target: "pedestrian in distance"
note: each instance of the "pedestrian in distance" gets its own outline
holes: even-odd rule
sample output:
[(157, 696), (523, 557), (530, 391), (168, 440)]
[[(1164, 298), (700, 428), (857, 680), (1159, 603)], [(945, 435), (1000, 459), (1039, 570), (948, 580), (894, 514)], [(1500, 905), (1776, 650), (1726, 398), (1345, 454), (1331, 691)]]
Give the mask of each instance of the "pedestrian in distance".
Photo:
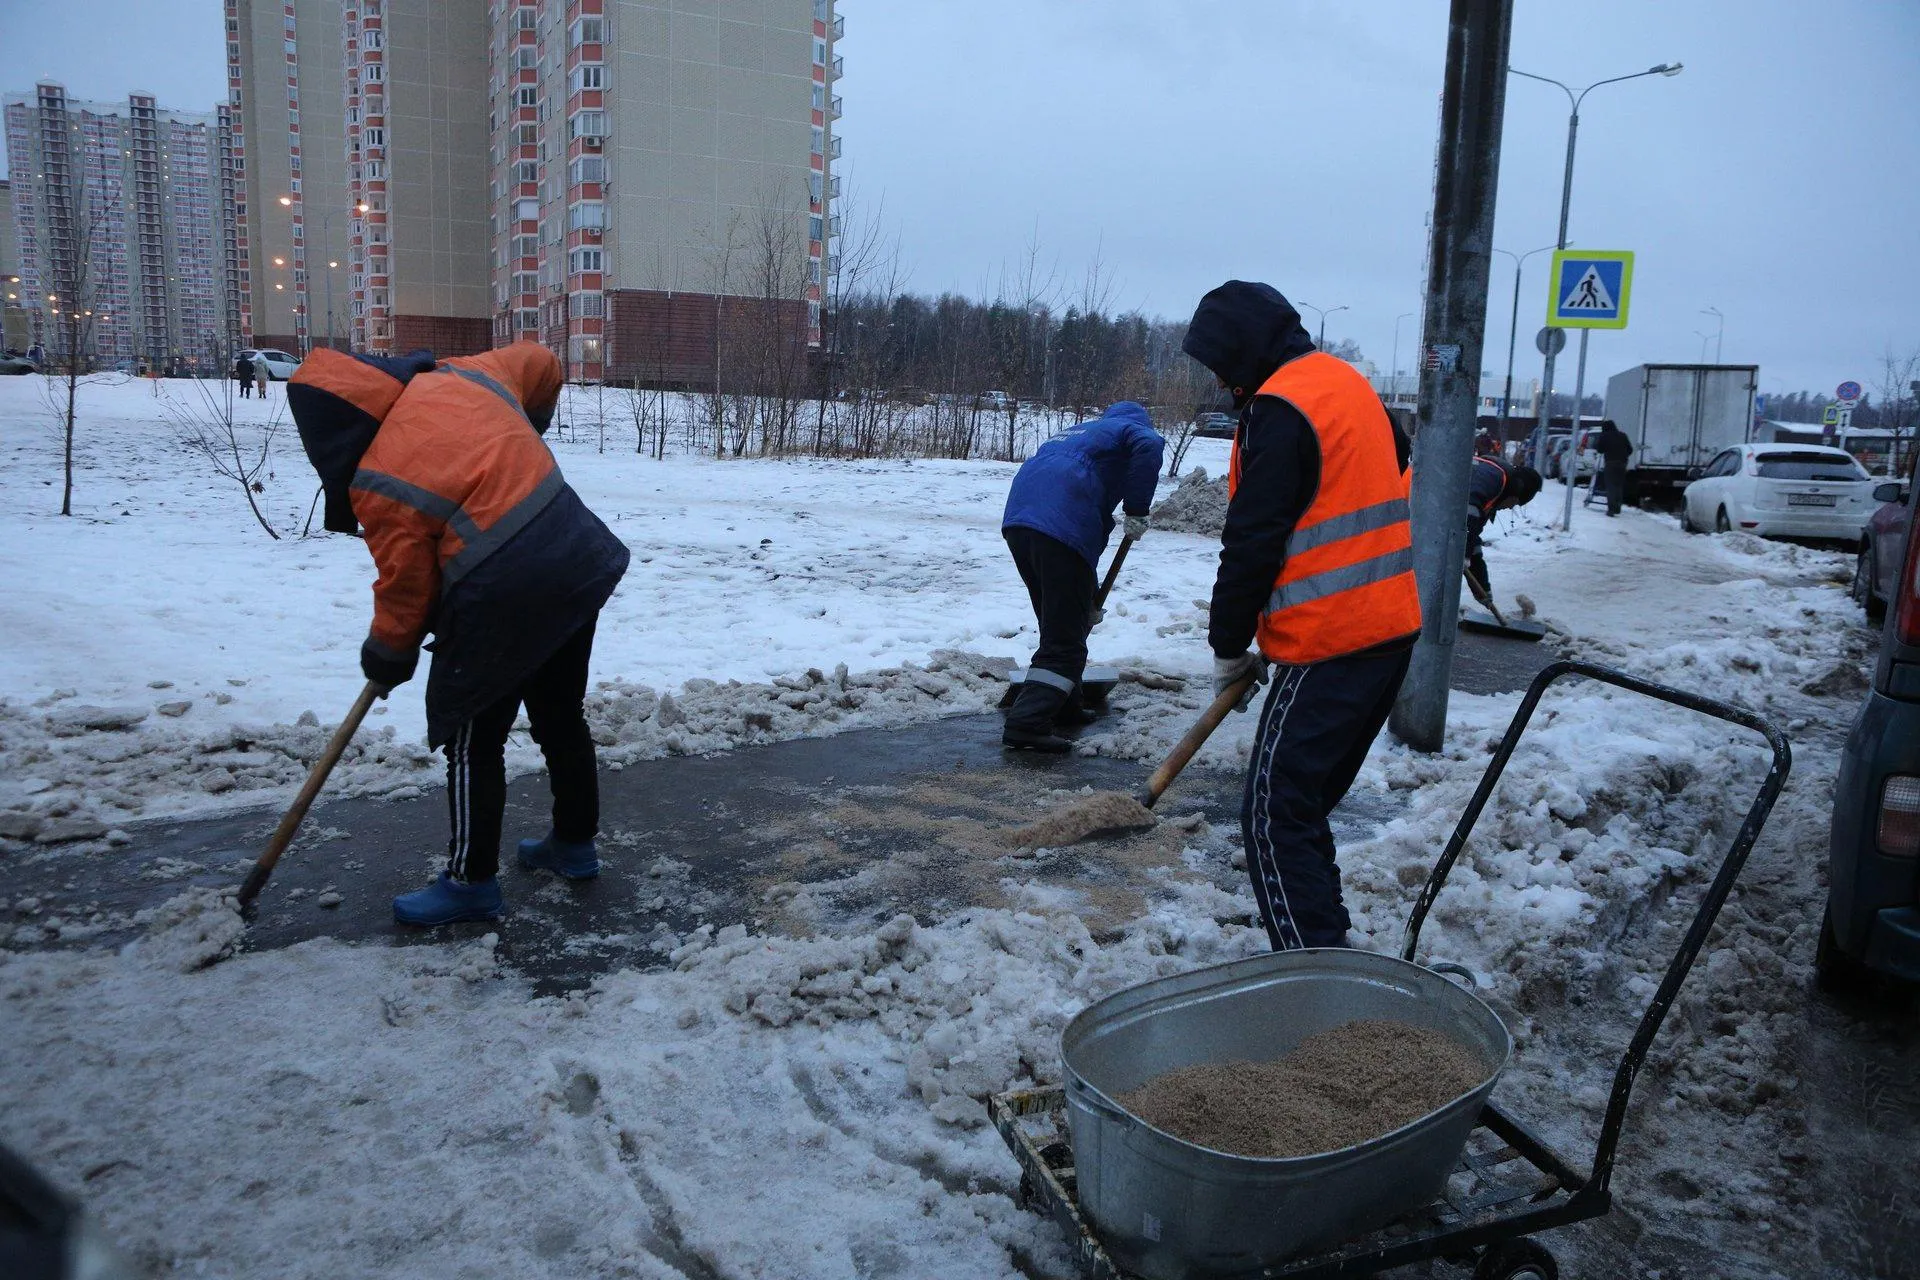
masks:
[(1016, 473), (1003, 514), (1003, 535), (1028, 592), (1039, 628), (1039, 643), (1004, 725), (1003, 746), (1058, 755), (1072, 746), (1057, 729), (1088, 724), (1094, 717), (1081, 700), (1080, 685), (1087, 660), (1087, 635), (1098, 620), (1094, 608), (1097, 566), (1113, 529), (1115, 506), (1123, 509), (1125, 537), (1143, 538), (1165, 446), (1143, 406), (1129, 401), (1116, 403), (1098, 418), (1075, 425), (1046, 441)]
[(1603, 479), (1607, 503), (1607, 516), (1612, 517), (1619, 515), (1625, 495), (1627, 463), (1633, 449), (1631, 441), (1610, 418), (1602, 422), (1600, 432), (1594, 444), (1603, 464)]
[(1232, 280), (1206, 294), (1194, 313), (1182, 346), (1226, 387), (1240, 416), (1228, 476), (1230, 494), (1209, 625), (1216, 697), (1249, 677), (1270, 683), (1243, 789), (1241, 818), (1247, 869), (1273, 949), (1347, 945), (1350, 917), (1343, 903), (1329, 815), (1348, 790), (1394, 703), (1421, 627), (1408, 504), (1410, 445), (1363, 376), (1345, 362), (1317, 350), (1293, 305), (1271, 286)]
[(240, 356), (235, 359), (234, 373), (239, 385), (239, 393), (242, 398), (250, 398), (254, 376), (254, 370), (251, 362), (246, 356)]
[(545, 346), (524, 341), (483, 354), (437, 362), (428, 351), (390, 359), (317, 348), (290, 381), (288, 399), (305, 451), (323, 482), (326, 529), (350, 533), (361, 527), (378, 571), (372, 627), (360, 653), (366, 679), (387, 691), (412, 678), (425, 637), (433, 634), (426, 700), (428, 744), (446, 753), (451, 834), (447, 867), (433, 884), (393, 899), (398, 922), (428, 926), (498, 918), (505, 907), (497, 873), (505, 794), (504, 745), (523, 703), (547, 764), (554, 808), (548, 836), (519, 842), (519, 863), (576, 880), (599, 874), (597, 761), (583, 706), (597, 616), (627, 568), (630, 553), (568, 486), (544, 440), (564, 378), (558, 361)]
[(256, 352), (252, 359), (253, 372), (259, 398), (266, 400), (272, 378), (271, 368), (264, 354)]
[(1467, 516), (1468, 536), (1466, 563), (1470, 593), (1485, 607), (1494, 608), (1490, 577), (1484, 557), (1483, 534), (1487, 524), (1495, 513), (1525, 505), (1538, 495), (1542, 487), (1541, 477), (1531, 467), (1504, 463), (1493, 459), (1475, 457), (1470, 481)]

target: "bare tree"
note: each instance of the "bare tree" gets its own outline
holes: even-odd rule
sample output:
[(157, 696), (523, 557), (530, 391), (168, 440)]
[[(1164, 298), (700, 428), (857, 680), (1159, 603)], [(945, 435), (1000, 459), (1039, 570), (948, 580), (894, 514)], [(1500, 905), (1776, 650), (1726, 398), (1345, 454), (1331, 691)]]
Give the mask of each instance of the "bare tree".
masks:
[(62, 187), (48, 186), (49, 221), (55, 228), (68, 227), (72, 252), (65, 257), (55, 256), (51, 278), (57, 289), (45, 298), (50, 319), (47, 323), (55, 336), (50, 354), (61, 376), (44, 384), (45, 399), (63, 439), (63, 481), (60, 515), (71, 516), (74, 484), (74, 448), (77, 418), (77, 388), (93, 369), (96, 325), (105, 315), (107, 296), (103, 283), (104, 270), (96, 270), (95, 252), (104, 249), (111, 211), (103, 199), (94, 194), (85, 213), (77, 218)]
[(277, 400), (271, 416), (264, 424), (241, 420), (236, 413), (235, 383), (224, 375), (216, 379), (192, 378), (193, 391), (186, 399), (170, 394), (163, 400), (164, 412), (174, 427), (176, 438), (185, 449), (204, 460), (215, 472), (239, 485), (259, 526), (276, 541), (280, 536), (263, 513), (258, 497), (266, 491), (266, 480), (272, 478), (271, 457), (272, 443), (282, 423), (284, 397)]
[(1915, 449), (1912, 438), (1920, 424), (1920, 346), (1898, 356), (1889, 342), (1882, 354), (1876, 384), (1880, 425), (1892, 432), (1888, 462), (1891, 474), (1902, 474), (1906, 458)]

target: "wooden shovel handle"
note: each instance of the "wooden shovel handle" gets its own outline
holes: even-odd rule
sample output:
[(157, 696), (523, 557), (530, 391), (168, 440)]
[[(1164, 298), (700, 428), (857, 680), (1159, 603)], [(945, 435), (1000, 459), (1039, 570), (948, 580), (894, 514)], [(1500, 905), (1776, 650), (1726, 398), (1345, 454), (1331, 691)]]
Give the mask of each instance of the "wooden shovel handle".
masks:
[(1472, 573), (1471, 569), (1463, 569), (1464, 575), (1475, 591), (1477, 599), (1484, 603), (1500, 626), (1505, 627), (1509, 626), (1494, 601), (1491, 591)]
[(255, 899), (299, 828), (312, 804), (377, 697), (384, 691), (370, 680), (363, 688), (345, 719), (339, 725), (290, 808), (286, 812), (265, 849), (249, 872), (239, 891), (238, 902), (243, 909)]
[(1130, 548), (1137, 539), (1127, 535), (1118, 547), (1101, 584), (1094, 603), (1096, 609), (1102, 608), (1111, 591)]
[(1255, 676), (1250, 674), (1218, 695), (1151, 776), (1144, 791), (1138, 798), (1145, 807), (1151, 808), (1224, 719), (1231, 714), (1255, 682)]

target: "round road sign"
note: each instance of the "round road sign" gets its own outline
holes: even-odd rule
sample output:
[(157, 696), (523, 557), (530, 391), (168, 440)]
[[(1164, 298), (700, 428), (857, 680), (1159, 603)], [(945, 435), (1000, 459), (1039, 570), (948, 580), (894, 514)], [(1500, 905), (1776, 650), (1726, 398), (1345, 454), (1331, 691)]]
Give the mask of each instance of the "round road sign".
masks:
[(1564, 349), (1567, 341), (1564, 329), (1548, 326), (1541, 329), (1536, 336), (1535, 343), (1537, 350), (1544, 354), (1557, 354)]
[(1837, 389), (1837, 398), (1841, 400), (1857, 400), (1861, 398), (1862, 392), (1862, 387), (1857, 381), (1849, 380), (1841, 383)]

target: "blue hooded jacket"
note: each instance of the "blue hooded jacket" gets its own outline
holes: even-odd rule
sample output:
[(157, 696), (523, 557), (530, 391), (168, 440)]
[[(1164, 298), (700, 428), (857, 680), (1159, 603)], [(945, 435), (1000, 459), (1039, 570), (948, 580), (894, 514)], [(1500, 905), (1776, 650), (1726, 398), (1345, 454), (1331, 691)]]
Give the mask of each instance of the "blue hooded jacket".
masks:
[(1118, 402), (1099, 418), (1073, 426), (1043, 444), (1016, 474), (1003, 515), (1003, 528), (1026, 527), (1070, 546), (1096, 568), (1114, 525), (1113, 508), (1123, 503), (1126, 514), (1145, 517), (1151, 504), (1164, 451), (1164, 439), (1152, 428), (1147, 410), (1136, 402)]

